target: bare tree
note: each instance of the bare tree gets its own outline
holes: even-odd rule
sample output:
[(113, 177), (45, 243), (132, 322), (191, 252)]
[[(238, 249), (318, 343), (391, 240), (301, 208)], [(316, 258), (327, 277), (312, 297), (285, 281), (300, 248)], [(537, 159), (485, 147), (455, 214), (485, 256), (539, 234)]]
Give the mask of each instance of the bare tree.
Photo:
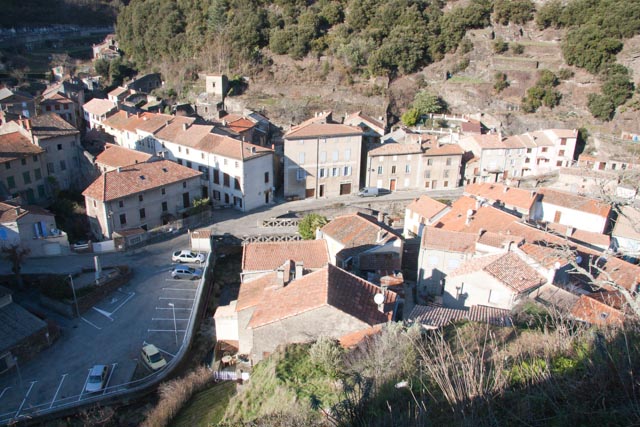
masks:
[(23, 287), (23, 283), (22, 278), (20, 274), (22, 266), (27, 257), (31, 253), (30, 249), (23, 247), (19, 244), (12, 244), (7, 246), (3, 246), (0, 250), (4, 257), (11, 262), (12, 266), (12, 271), (16, 278), (16, 282), (21, 289)]

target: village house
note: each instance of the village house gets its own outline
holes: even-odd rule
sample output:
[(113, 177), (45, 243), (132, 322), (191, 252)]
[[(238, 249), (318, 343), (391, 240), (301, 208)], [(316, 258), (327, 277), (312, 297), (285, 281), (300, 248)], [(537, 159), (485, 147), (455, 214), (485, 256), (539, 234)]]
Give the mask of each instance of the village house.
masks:
[(613, 248), (620, 253), (634, 259), (640, 258), (640, 211), (632, 206), (622, 206), (618, 214), (611, 234), (613, 241)]
[(222, 127), (231, 131), (234, 137), (253, 144), (261, 146), (267, 146), (267, 139), (268, 135), (263, 126), (259, 126), (257, 121), (250, 117), (234, 114), (228, 114), (221, 119)]
[(433, 224), (447, 212), (450, 210), (450, 206), (424, 195), (413, 201), (405, 208), (404, 227), (403, 236), (406, 238), (417, 236), (422, 236), (423, 228)]
[(155, 162), (135, 164), (104, 173), (98, 178), (83, 192), (87, 214), (93, 234), (99, 238), (110, 238), (112, 233), (131, 229), (148, 230), (179, 218), (193, 206), (193, 200), (201, 197), (201, 172), (177, 164), (167, 160), (160, 160)]
[(2, 114), (0, 124), (19, 118), (30, 118), (35, 116), (36, 112), (35, 98), (26, 92), (4, 88), (0, 88), (0, 111)]
[(306, 272), (310, 272), (315, 271), (327, 265), (330, 261), (330, 259), (326, 241), (322, 239), (318, 240), (306, 240), (286, 242), (256, 242), (243, 245), (243, 252), (241, 270), (241, 282), (247, 281), (267, 273), (273, 272), (286, 260), (291, 260)]
[[(45, 100), (53, 97), (58, 94), (72, 101), (74, 120), (67, 120), (78, 129), (80, 129), (83, 116), (82, 106), (85, 104), (85, 88), (80, 80), (74, 79), (70, 80), (69, 79), (51, 84), (42, 94), (42, 98)], [(61, 113), (65, 113), (61, 106)], [(53, 112), (56, 112), (54, 105)]]
[(107, 95), (107, 99), (115, 105), (119, 111), (123, 103), (127, 97), (131, 94), (130, 90), (121, 86), (119, 86), (111, 90)]
[(98, 98), (94, 98), (86, 103), (82, 106), (84, 119), (87, 130), (102, 128), (104, 123), (108, 117), (117, 111), (117, 106), (112, 101)]
[(0, 247), (5, 247), (11, 245), (16, 245), (29, 250), (29, 256), (38, 257), (65, 254), (69, 253), (69, 243), (66, 233), (56, 228), (54, 214), (38, 206), (22, 206), (0, 202)]
[(534, 176), (547, 174), (553, 172), (559, 168), (572, 166), (574, 160), (574, 156), (578, 133), (575, 129), (547, 129), (509, 137), (506, 139), (512, 141), (514, 146), (520, 144), (526, 148), (526, 155), (520, 176)]
[(303, 268), (290, 261), (286, 261), (274, 271), (250, 280), (244, 281), (241, 285), (236, 306), (238, 337), (240, 354), (247, 354), (255, 364), (271, 353), (280, 345), (313, 341), (322, 336), (326, 336), (337, 339), (353, 333), (368, 330), (373, 326), (386, 323), (394, 319), (397, 298), (395, 293), (380, 288), (369, 282), (330, 264), (315, 271), (306, 273)]
[(612, 171), (603, 171), (590, 169), (578, 166), (579, 167), (561, 168), (558, 169), (558, 180), (549, 187), (559, 190), (586, 196), (598, 196), (604, 194), (611, 196), (617, 195), (617, 191), (619, 186), (619, 175)]
[(462, 148), (468, 152), (465, 159), (478, 158), (478, 162), (472, 168), (465, 166), (464, 180), (466, 184), (480, 182), (490, 182), (494, 183), (504, 181), (512, 177), (518, 177), (522, 176), (522, 169), (525, 161), (526, 149), (523, 143), (515, 139), (503, 138), (499, 132), (494, 134), (472, 135), (460, 139), (459, 144)]
[(333, 123), (331, 112), (325, 112), (310, 119), (297, 126), (292, 127), (284, 136), (284, 195), (288, 198), (321, 198), (355, 194), (364, 180), (364, 174), (361, 168), (361, 162), (363, 151), (363, 132), (359, 127)]
[(443, 301), (445, 307), (461, 308), (476, 305), (484, 305), (508, 310), (512, 309), (516, 302), (538, 287), (543, 285), (548, 281), (515, 252), (508, 252), (503, 254), (489, 255), (472, 259), (461, 264), (459, 268), (449, 273), (445, 281)]
[(467, 309), (448, 308), (433, 304), (429, 305), (421, 305), (417, 304), (413, 308), (406, 320), (410, 324), (419, 324), (424, 328), (428, 330), (435, 330), (446, 326), (455, 322), (466, 320), (473, 322), (487, 323), (496, 326), (512, 326), (511, 310), (502, 309), (481, 305), (474, 305)]
[(467, 184), (464, 189), (464, 195), (468, 196), (489, 204), (495, 207), (525, 220), (534, 216), (534, 211), (535, 203), (539, 197), (536, 191), (517, 188), (497, 183), (476, 183), (474, 184)]
[(19, 198), (25, 202), (31, 204), (35, 203), (44, 204), (49, 201), (50, 192), (46, 182), (46, 162), (45, 151), (17, 129), (13, 132), (0, 134), (0, 199), (5, 200)]
[(115, 34), (108, 34), (102, 42), (97, 44), (92, 45), (93, 59), (101, 59), (109, 61), (120, 57), (119, 46)]
[(462, 196), (451, 204), (451, 209), (448, 211), (433, 224), (434, 227), (454, 231), (461, 231), (473, 233), (479, 233), (480, 231), (500, 233), (506, 226), (514, 221), (518, 220), (518, 217), (492, 206), (487, 203), (466, 196)]
[[(375, 218), (361, 213), (354, 213), (337, 217), (316, 232), (316, 238), (326, 240), (331, 263), (349, 271), (353, 271), (357, 274), (363, 274), (367, 272), (379, 272), (401, 270), (402, 258), (404, 244), (403, 239), (398, 233)], [(370, 262), (373, 258), (376, 262)]]
[(381, 138), (385, 135), (385, 124), (381, 117), (377, 120), (360, 111), (350, 114), (346, 114), (342, 124), (350, 126), (358, 126), (363, 132), (363, 138), (366, 145), (379, 143)]
[(640, 162), (634, 157), (621, 154), (610, 154), (600, 153), (596, 155), (583, 153), (579, 155), (577, 166), (599, 171), (617, 171), (619, 172), (634, 169), (640, 169)]
[(79, 128), (80, 124), (79, 119), (76, 113), (75, 103), (67, 97), (61, 94), (56, 92), (47, 97), (42, 99), (39, 106), (42, 112), (50, 112), (56, 114), (76, 128)]
[(603, 233), (607, 232), (610, 225), (611, 206), (598, 200), (577, 195), (548, 188), (543, 188), (538, 191), (540, 198), (536, 201), (535, 212), (531, 219), (546, 222), (550, 222), (597, 233)]
[(163, 84), (160, 73), (151, 73), (140, 76), (136, 76), (133, 80), (125, 83), (125, 87), (130, 91), (139, 93), (148, 94), (155, 89), (161, 87)]
[(133, 150), (113, 144), (107, 143), (103, 152), (96, 156), (94, 162), (97, 169), (100, 173), (112, 171), (122, 167), (133, 165), (146, 162), (153, 158), (153, 155), (135, 150)]
[(127, 111), (120, 110), (103, 121), (103, 126), (106, 133), (113, 136), (116, 143), (119, 145), (129, 149), (141, 151), (156, 155), (160, 155), (161, 145), (155, 137), (155, 133), (166, 126), (171, 123), (187, 124), (191, 124), (196, 120), (192, 118), (145, 112), (140, 112), (133, 114)]

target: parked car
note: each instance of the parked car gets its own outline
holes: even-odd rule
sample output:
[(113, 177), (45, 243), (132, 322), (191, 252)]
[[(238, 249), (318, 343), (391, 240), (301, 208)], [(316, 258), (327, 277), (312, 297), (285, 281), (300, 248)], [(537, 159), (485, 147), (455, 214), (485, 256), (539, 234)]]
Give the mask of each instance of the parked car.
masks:
[(147, 344), (143, 346), (141, 353), (141, 358), (144, 363), (151, 369), (155, 371), (160, 369), (166, 366), (167, 362), (162, 355), (155, 345), (151, 344)]
[(363, 197), (376, 197), (380, 195), (389, 194), (390, 190), (382, 188), (374, 187), (364, 187), (359, 191), (358, 196)]
[(91, 369), (85, 387), (85, 392), (92, 393), (98, 392), (104, 389), (107, 380), (108, 370), (109, 370), (107, 365), (94, 365)]
[(180, 250), (173, 253), (172, 258), (172, 262), (185, 263), (195, 263), (200, 264), (205, 261), (205, 255), (201, 253), (197, 253), (190, 250)]
[(179, 266), (174, 268), (171, 272), (172, 278), (177, 279), (201, 279), (203, 271), (201, 269), (197, 269), (192, 267), (184, 266)]

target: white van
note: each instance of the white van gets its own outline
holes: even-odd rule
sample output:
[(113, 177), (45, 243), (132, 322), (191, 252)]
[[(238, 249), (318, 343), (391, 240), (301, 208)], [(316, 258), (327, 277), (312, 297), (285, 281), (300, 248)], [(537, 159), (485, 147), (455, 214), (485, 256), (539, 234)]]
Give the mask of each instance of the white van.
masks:
[(380, 195), (388, 194), (391, 192), (388, 190), (383, 188), (371, 187), (364, 187), (359, 191), (358, 196), (363, 197), (376, 197)]

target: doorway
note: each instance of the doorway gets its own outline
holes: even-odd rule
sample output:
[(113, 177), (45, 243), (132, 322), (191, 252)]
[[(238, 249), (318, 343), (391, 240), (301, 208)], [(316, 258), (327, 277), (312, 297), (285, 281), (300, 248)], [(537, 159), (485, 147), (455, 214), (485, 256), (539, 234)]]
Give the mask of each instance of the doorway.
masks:
[(396, 189), (396, 179), (390, 179), (390, 191), (395, 191)]
[(324, 184), (320, 184), (319, 187), (319, 197), (324, 197), (325, 193), (324, 192)]

